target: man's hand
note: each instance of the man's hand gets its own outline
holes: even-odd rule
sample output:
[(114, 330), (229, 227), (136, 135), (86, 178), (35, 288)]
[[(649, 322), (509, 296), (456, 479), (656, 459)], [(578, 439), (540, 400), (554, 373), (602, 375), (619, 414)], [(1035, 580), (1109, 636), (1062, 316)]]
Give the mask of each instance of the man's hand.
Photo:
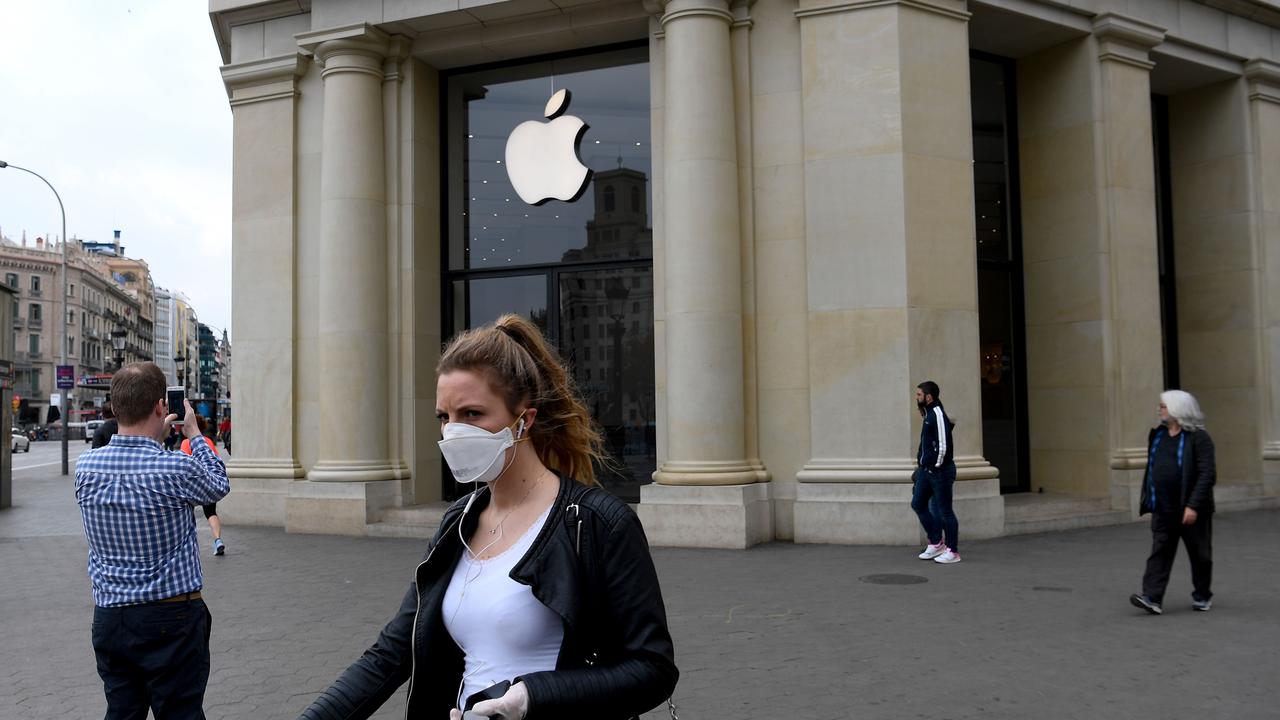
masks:
[(182, 427), (182, 433), (189, 441), (201, 436), (197, 421), (197, 415), (195, 411), (188, 400), (184, 398), (184, 406), (185, 414)]
[(1198, 515), (1197, 511), (1189, 507), (1185, 507), (1182, 522), (1185, 525), (1193, 525), (1197, 520)]
[[(478, 715), (488, 717), (500, 717), (506, 720), (523, 720), (528, 712), (529, 698), (527, 690), (523, 682), (519, 682), (512, 686), (501, 698), (479, 702), (469, 711)], [(461, 711), (455, 708), (450, 711), (450, 720), (462, 720), (463, 716)]]

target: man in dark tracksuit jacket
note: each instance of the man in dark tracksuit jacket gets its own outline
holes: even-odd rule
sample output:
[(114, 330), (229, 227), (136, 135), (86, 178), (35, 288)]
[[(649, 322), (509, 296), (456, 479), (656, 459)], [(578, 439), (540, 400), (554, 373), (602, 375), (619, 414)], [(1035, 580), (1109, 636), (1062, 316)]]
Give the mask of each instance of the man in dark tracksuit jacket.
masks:
[[(913, 489), (912, 508), (917, 514), (929, 540), (929, 546), (919, 555), (921, 559), (947, 564), (961, 561), (958, 546), (958, 520), (953, 509), (953, 488), (956, 477), (956, 467), (954, 461), (953, 425), (939, 400), (940, 390), (937, 384), (929, 380), (917, 385), (916, 396), (917, 406), (922, 411), (923, 419)], [(936, 501), (937, 517), (929, 506), (931, 498)]]

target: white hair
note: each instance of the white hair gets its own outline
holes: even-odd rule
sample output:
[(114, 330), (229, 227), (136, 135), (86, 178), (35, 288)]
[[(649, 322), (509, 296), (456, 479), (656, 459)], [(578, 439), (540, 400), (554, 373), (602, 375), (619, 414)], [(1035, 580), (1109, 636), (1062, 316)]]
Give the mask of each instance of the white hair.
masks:
[(1160, 400), (1166, 407), (1167, 412), (1171, 419), (1184, 429), (1192, 432), (1204, 429), (1204, 415), (1195, 397), (1189, 393), (1179, 390), (1168, 390), (1160, 394)]

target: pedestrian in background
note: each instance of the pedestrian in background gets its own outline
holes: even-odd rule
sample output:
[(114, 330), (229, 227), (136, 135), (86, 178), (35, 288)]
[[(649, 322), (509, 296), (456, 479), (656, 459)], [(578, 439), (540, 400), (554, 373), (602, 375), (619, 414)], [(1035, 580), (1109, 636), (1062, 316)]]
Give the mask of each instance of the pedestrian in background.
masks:
[(108, 402), (103, 405), (102, 413), (104, 421), (95, 431), (91, 443), (91, 449), (98, 449), (108, 444), (111, 437), (118, 432), (118, 422), (115, 417), (111, 402)]
[(1185, 544), (1191, 567), (1193, 610), (1210, 611), (1212, 573), (1211, 522), (1214, 509), (1214, 487), (1216, 480), (1215, 446), (1204, 426), (1204, 417), (1198, 402), (1189, 392), (1170, 390), (1161, 394), (1159, 408), (1160, 425), (1150, 431), (1148, 442), (1149, 456), (1141, 490), (1140, 515), (1150, 513), (1153, 542), (1142, 583), (1142, 593), (1130, 596), (1132, 604), (1152, 614), (1161, 615), (1163, 599), (1180, 540)]
[(659, 582), (641, 525), (632, 508), (596, 486), (595, 467), (606, 459), (599, 430), (572, 385), (571, 376), (535, 325), (521, 317), (507, 314), (490, 325), (465, 332), (450, 342), (438, 363), (437, 410), (442, 436), (439, 446), (457, 482), (479, 487), (448, 508), (397, 612), (372, 646), (301, 715), (308, 720), (359, 720), (371, 716), (399, 686), (409, 681), (406, 717), (459, 720), (464, 709), (482, 717), (618, 720), (640, 715), (668, 698), (678, 678)]
[(940, 388), (934, 381), (924, 381), (916, 387), (916, 408), (924, 413), (913, 486), (912, 509), (916, 512), (930, 544), (917, 556), (923, 560), (930, 560), (942, 564), (953, 564), (961, 561), (958, 544), (958, 520), (953, 508), (953, 489), (956, 477), (956, 467), (954, 461), (953, 424), (940, 402)]
[[(146, 718), (148, 707), (156, 718), (204, 718), (202, 704), (210, 670), (209, 641), (211, 617), (201, 595), (203, 581), (192, 506), (219, 500), (231, 490), (223, 463), (204, 443), (198, 443), (190, 456), (165, 451), (160, 442), (176, 417), (166, 407), (166, 376), (153, 362), (128, 364), (114, 375), (110, 389), (120, 430), (104, 448), (86, 451), (77, 462), (75, 491), (88, 544), (88, 570), (95, 606), (92, 628), (92, 643), (107, 702), (107, 718)], [(199, 436), (194, 409), (185, 401), (183, 431), (189, 438)]]
[[(213, 536), (212, 547), (214, 556), (221, 556), (225, 554), (226, 547), (221, 535), (221, 526), (220, 519), (217, 513), (217, 502), (202, 505), (202, 511), (209, 525)], [(196, 414), (196, 421), (201, 435), (195, 439), (197, 443), (205, 442), (215, 455), (219, 455), (214, 441), (212, 437), (212, 431), (203, 415)], [(192, 455), (192, 439), (182, 439), (180, 446), (181, 452), (187, 455)]]

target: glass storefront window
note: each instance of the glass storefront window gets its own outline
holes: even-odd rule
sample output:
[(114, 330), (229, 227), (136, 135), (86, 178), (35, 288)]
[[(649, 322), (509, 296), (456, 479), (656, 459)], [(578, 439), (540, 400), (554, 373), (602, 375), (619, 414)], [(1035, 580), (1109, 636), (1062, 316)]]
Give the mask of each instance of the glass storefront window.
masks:
[(977, 260), (983, 444), (983, 456), (999, 469), (1002, 493), (1019, 492), (1029, 490), (1029, 432), (1026, 419), (1025, 338), (1024, 295), (1018, 214), (1014, 64), (1007, 59), (974, 53), (970, 60), (976, 255)]
[[(596, 470), (606, 488), (628, 501), (639, 501), (639, 485), (648, 482), (656, 464), (651, 196), (651, 165), (648, 48), (640, 47), (449, 74), (445, 79), (447, 215), (445, 220), (446, 262), (445, 336), (492, 321), (505, 312), (517, 313), (533, 319), (562, 354), (606, 440), (613, 466)], [(547, 100), (562, 87), (572, 92), (567, 112), (589, 125), (580, 142), (580, 159), (594, 174), (579, 201), (526, 205), (517, 195), (503, 166), (507, 136), (523, 121), (542, 121)], [(458, 494), (446, 473), (446, 497)]]

